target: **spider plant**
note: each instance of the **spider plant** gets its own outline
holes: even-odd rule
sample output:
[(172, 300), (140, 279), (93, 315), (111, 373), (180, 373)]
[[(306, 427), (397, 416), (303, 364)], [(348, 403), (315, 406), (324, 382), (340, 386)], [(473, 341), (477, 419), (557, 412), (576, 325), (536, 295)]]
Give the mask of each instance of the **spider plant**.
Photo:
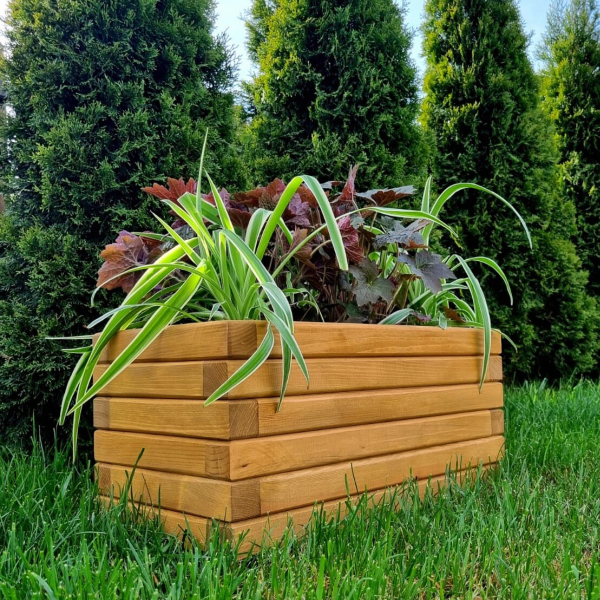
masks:
[[(188, 192), (163, 200), (170, 210), (188, 230), (187, 235), (155, 214), (164, 234), (143, 233), (143, 237), (168, 249), (153, 262), (132, 266), (103, 281), (102, 286), (132, 274), (139, 278), (131, 287), (121, 305), (96, 319), (89, 327), (103, 324), (103, 330), (90, 345), (65, 350), (80, 356), (67, 385), (62, 402), (59, 423), (64, 424), (68, 416), (73, 416), (73, 451), (76, 451), (78, 427), (83, 406), (142, 354), (167, 326), (182, 320), (202, 322), (217, 319), (267, 321), (266, 334), (258, 348), (233, 375), (205, 400), (206, 406), (223, 396), (250, 376), (268, 359), (275, 344), (275, 331), (279, 333), (282, 353), (282, 378), (279, 406), (284, 399), (293, 359), (297, 362), (308, 383), (310, 374), (294, 335), (293, 307), (310, 306), (320, 315), (320, 293), (292, 283), (291, 271), (300, 252), (311, 248), (311, 256), (330, 245), (334, 253), (325, 253), (329, 268), (356, 273), (347, 256), (348, 240), (342, 233), (341, 222), (347, 235), (351, 217), (360, 217), (362, 233), (368, 240), (385, 232), (377, 226), (376, 219), (415, 220), (423, 230), (421, 248), (427, 248), (433, 227), (439, 226), (456, 235), (439, 217), (445, 202), (458, 192), (468, 188), (490, 193), (515, 210), (507, 201), (486, 189), (473, 184), (459, 184), (449, 187), (432, 204), (430, 199), (431, 179), (426, 182), (420, 210), (400, 209), (388, 204), (406, 195), (404, 187), (390, 190), (371, 190), (362, 196), (376, 199), (374, 204), (359, 208), (354, 199), (354, 168), (338, 203), (335, 196), (327, 196), (317, 180), (309, 176), (297, 176), (286, 186), (276, 179), (277, 188), (259, 188), (275, 206), (266, 209), (255, 203), (253, 210), (244, 212), (224, 200), (208, 175), (212, 204), (200, 191), (200, 176), (194, 193)], [(398, 289), (383, 318), (378, 320), (383, 324), (397, 324), (418, 312), (431, 316), (431, 321), (444, 327), (449, 325), (482, 327), (484, 334), (484, 356), (480, 385), (486, 378), (491, 348), (491, 318), (480, 283), (469, 266), (476, 261), (490, 267), (503, 278), (511, 295), (506, 276), (493, 260), (483, 257), (465, 259), (455, 254), (443, 260), (446, 276), (462, 269), (463, 277), (449, 281), (440, 277), (440, 290), (434, 293), (422, 278), (411, 276), (401, 258), (409, 254), (396, 243), (378, 251), (368, 252), (368, 258), (376, 260), (383, 279), (399, 273), (409, 276), (404, 302), (397, 302)], [(93, 374), (105, 347), (118, 332), (127, 329), (139, 329), (138, 334), (94, 382)], [(298, 205), (298, 193), (310, 194), (311, 228), (302, 230), (303, 237), (296, 239), (284, 218), (306, 219), (307, 206)], [(231, 214), (244, 217), (243, 228), (233, 223)], [(286, 244), (288, 248), (281, 256), (276, 249)], [(444, 313), (453, 309), (453, 318), (447, 320)], [(357, 236), (353, 248), (355, 262), (358, 243)], [(515, 211), (528, 236), (527, 226)], [(471, 304), (463, 298), (466, 292), (470, 294)], [(372, 217), (368, 226), (361, 217)], [(256, 194), (249, 193), (250, 201), (256, 201)], [(91, 340), (92, 335), (75, 338)], [(294, 211), (287, 209), (295, 201)]]
[[(80, 356), (67, 385), (62, 402), (59, 421), (63, 425), (69, 415), (73, 417), (73, 451), (76, 451), (78, 427), (83, 406), (142, 354), (166, 327), (179, 320), (205, 321), (214, 319), (249, 320), (263, 319), (269, 322), (265, 336), (255, 353), (222, 385), (205, 400), (206, 406), (220, 398), (255, 372), (269, 356), (275, 342), (274, 329), (279, 333), (282, 352), (282, 379), (280, 402), (284, 399), (293, 359), (297, 361), (308, 383), (309, 375), (305, 361), (294, 337), (294, 324), (291, 305), (302, 290), (291, 288), (280, 289), (274, 280), (295, 253), (291, 253), (272, 276), (262, 262), (274, 235), (279, 232), (290, 242), (293, 236), (281, 219), (286, 207), (300, 186), (304, 184), (314, 196), (325, 223), (312, 236), (326, 229), (340, 269), (348, 270), (348, 263), (342, 237), (328, 199), (317, 180), (309, 176), (296, 177), (286, 187), (273, 210), (256, 209), (243, 235), (234, 227), (225, 205), (211, 178), (207, 176), (215, 203), (211, 204), (201, 197), (199, 185), (195, 195), (186, 193), (176, 201), (164, 200), (170, 209), (193, 231), (193, 237), (186, 239), (160, 217), (155, 216), (165, 230), (165, 235), (143, 234), (163, 241), (167, 237), (173, 246), (153, 263), (130, 268), (126, 273), (142, 271), (142, 275), (118, 307), (108, 312), (89, 326), (105, 323), (102, 331), (91, 345), (67, 350)], [(94, 382), (93, 374), (104, 348), (120, 330), (140, 327), (138, 334)], [(429, 217), (420, 211), (386, 209), (386, 214), (392, 213), (402, 218), (418, 218)], [(435, 216), (429, 216), (432, 220), (444, 226)], [(93, 336), (78, 336), (89, 340)]]
[[(501, 268), (493, 259), (483, 256), (464, 258), (457, 254), (453, 254), (443, 259), (444, 264), (454, 272), (463, 271), (463, 276), (442, 283), (440, 293), (435, 293), (425, 285), (423, 279), (414, 278), (408, 287), (406, 307), (392, 313), (382, 320), (380, 324), (393, 324), (400, 323), (416, 311), (430, 317), (433, 323), (444, 328), (448, 326), (482, 328), (484, 335), (484, 345), (483, 362), (480, 381), (481, 388), (487, 374), (490, 360), (492, 330), (491, 317), (481, 283), (470, 267), (471, 263), (479, 263), (491, 269), (502, 279), (505, 284), (511, 305), (513, 301), (512, 291), (507, 277)], [(421, 204), (421, 211), (437, 218), (447, 201), (460, 191), (472, 189), (492, 195), (512, 210), (524, 229), (530, 249), (532, 245), (530, 233), (526, 223), (516, 209), (504, 198), (482, 186), (470, 183), (460, 183), (447, 187), (432, 204), (431, 199), (432, 177), (425, 183)], [(428, 247), (431, 234), (437, 223), (433, 220), (425, 227), (422, 234), (424, 245)], [(399, 269), (409, 276), (411, 270), (404, 264)], [(510, 343), (516, 347), (513, 341), (504, 334), (499, 332)], [(465, 292), (470, 296), (471, 304), (465, 298)], [(451, 319), (447, 318), (448, 313), (452, 315)]]

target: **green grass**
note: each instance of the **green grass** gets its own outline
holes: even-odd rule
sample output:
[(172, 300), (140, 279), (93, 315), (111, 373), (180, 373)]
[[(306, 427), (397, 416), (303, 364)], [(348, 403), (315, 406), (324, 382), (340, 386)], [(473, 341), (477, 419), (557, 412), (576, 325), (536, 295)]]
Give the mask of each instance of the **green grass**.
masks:
[(235, 549), (214, 539), (208, 552), (196, 547), (184, 548), (179, 541), (162, 533), (156, 523), (134, 524), (121, 507), (108, 512), (99, 510), (89, 467), (72, 467), (68, 453), (36, 448), (31, 456), (0, 451), (0, 596), (4, 598), (215, 598), (530, 598), (600, 598), (600, 385), (585, 383), (552, 391), (535, 385), (511, 390), (507, 395), (507, 456), (498, 472), (488, 479), (478, 479), (466, 491), (454, 485), (437, 497), (403, 502), (394, 510), (387, 505), (368, 510), (363, 503), (343, 522), (328, 522), (318, 517), (309, 532), (300, 539), (290, 536), (274, 548), (264, 549), (253, 558), (237, 561)]

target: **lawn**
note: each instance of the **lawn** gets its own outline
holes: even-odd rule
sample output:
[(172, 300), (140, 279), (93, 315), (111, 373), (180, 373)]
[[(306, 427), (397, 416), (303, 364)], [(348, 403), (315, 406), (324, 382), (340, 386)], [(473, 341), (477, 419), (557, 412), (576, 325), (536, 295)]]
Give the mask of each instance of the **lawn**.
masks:
[(507, 391), (507, 456), (492, 477), (478, 478), (464, 490), (451, 482), (447, 491), (417, 502), (410, 494), (393, 509), (389, 504), (370, 509), (364, 502), (344, 520), (317, 518), (306, 534), (296, 538), (290, 536), (275, 547), (263, 548), (256, 556), (239, 561), (233, 547), (214, 538), (208, 552), (161, 533), (158, 523), (135, 524), (122, 506), (108, 512), (99, 509), (90, 466), (72, 466), (67, 453), (36, 447), (32, 455), (0, 452), (0, 590), (2, 598), (183, 598), (357, 598), (600, 598), (600, 386), (587, 382), (554, 390), (531, 384)]

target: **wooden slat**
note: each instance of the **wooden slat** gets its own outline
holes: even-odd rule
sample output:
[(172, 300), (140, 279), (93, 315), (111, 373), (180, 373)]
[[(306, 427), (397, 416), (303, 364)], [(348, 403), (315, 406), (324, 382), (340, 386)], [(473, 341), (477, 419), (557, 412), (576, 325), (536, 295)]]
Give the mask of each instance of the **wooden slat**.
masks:
[(132, 477), (132, 467), (99, 463), (97, 467), (99, 489), (101, 493), (119, 498), (128, 480), (131, 486), (128, 495), (147, 504), (184, 512), (193, 515), (220, 519), (227, 522), (244, 520), (260, 515), (259, 489), (257, 480), (238, 482), (226, 482), (213, 479), (180, 475), (150, 470), (136, 469)]
[(94, 399), (94, 427), (101, 429), (230, 440), (340, 427), (498, 408), (503, 407), (503, 389), (501, 383), (489, 382), (480, 390), (477, 384), (384, 390), (347, 392), (300, 396), (287, 396), (279, 412), (277, 412), (278, 398), (265, 398), (253, 400), (221, 400), (205, 408), (203, 401), (184, 399), (98, 398)]
[[(176, 325), (167, 328), (137, 360), (142, 361), (165, 361), (206, 360), (240, 358), (248, 358), (256, 349), (257, 329), (254, 321), (222, 321), (224, 322), (195, 323)], [(140, 330), (136, 329), (121, 332), (110, 341), (101, 354), (100, 362), (112, 362), (127, 346), (136, 336)]]
[(493, 421), (495, 411), (480, 411), (453, 415), (400, 421), (267, 437), (256, 439), (231, 441), (229, 451), (230, 459), (229, 464), (221, 463), (215, 466), (220, 468), (220, 472), (210, 474), (234, 481), (255, 477), (360, 459), (487, 437), (493, 435)]
[(342, 497), (347, 487), (353, 490), (377, 489), (398, 484), (412, 476), (420, 479), (443, 474), (447, 468), (458, 469), (479, 463), (486, 464), (497, 461), (504, 444), (504, 439), (501, 435), (483, 439), (361, 460), (269, 476), (260, 479), (261, 514), (282, 511), (308, 505), (316, 499), (323, 501)]
[(258, 436), (258, 404), (255, 400), (230, 402), (226, 400), (214, 403), (205, 408), (203, 401), (167, 399), (113, 398), (99, 397), (94, 400), (94, 428), (134, 432), (142, 432), (225, 440)]
[[(480, 377), (481, 358), (468, 357), (407, 357), (310, 359), (306, 360), (310, 375), (309, 387), (297, 364), (293, 364), (287, 391), (289, 396), (313, 393), (328, 393), (332, 392), (477, 383)], [(244, 361), (211, 361), (205, 362), (153, 363), (133, 363), (102, 390), (102, 395), (114, 397), (175, 398), (206, 398), (242, 365)], [(279, 395), (281, 375), (281, 360), (268, 360), (251, 376), (229, 393), (228, 397), (232, 399), (256, 398)], [(487, 381), (498, 381), (502, 379), (502, 364), (500, 356), (491, 356)], [(106, 365), (99, 365), (95, 372), (96, 379), (106, 369)]]
[(304, 431), (324, 429), (372, 423), (498, 408), (503, 407), (503, 388), (501, 383), (489, 382), (484, 385), (481, 392), (477, 384), (347, 392), (328, 394), (297, 396), (286, 396), (279, 412), (277, 412), (278, 398), (268, 398), (258, 399), (258, 432), (260, 436), (265, 436)]
[[(234, 541), (241, 535), (246, 535), (239, 549), (243, 552), (251, 551), (264, 540), (268, 543), (275, 542), (281, 538), (290, 525), (298, 536), (316, 512), (322, 512), (329, 517), (334, 517), (339, 513), (342, 518), (348, 513), (348, 499), (353, 505), (365, 495), (361, 494), (345, 497), (327, 502), (315, 503), (305, 507), (232, 523), (217, 523), (225, 538)], [(135, 506), (149, 518), (160, 516), (165, 532), (180, 537), (185, 535), (190, 530), (199, 543), (203, 543), (211, 534), (212, 520), (191, 514), (170, 510), (161, 506), (160, 510), (152, 506), (142, 505), (136, 501)], [(398, 501), (403, 496), (403, 489), (398, 487), (399, 493), (395, 493), (393, 488), (386, 488), (368, 494), (368, 503), (371, 508), (382, 502)], [(447, 485), (447, 478), (442, 476), (416, 482), (421, 499), (429, 487), (434, 494)], [(117, 502), (120, 498), (102, 495), (101, 500), (106, 507)]]
[[(239, 550), (244, 553), (256, 551), (263, 542), (269, 544), (281, 539), (288, 527), (292, 527), (297, 535), (301, 534), (316, 511), (323, 511), (328, 517), (333, 517), (339, 513), (341, 517), (345, 516), (349, 508), (347, 497), (292, 510), (272, 514), (234, 523), (220, 524), (225, 537), (235, 542), (240, 535), (245, 535)], [(212, 520), (171, 510), (160, 509), (160, 515), (166, 533), (182, 537), (190, 531), (200, 543), (204, 543), (211, 532)], [(429, 487), (436, 494), (447, 485), (446, 475), (418, 481), (417, 484), (420, 497), (424, 496)], [(401, 488), (399, 496), (394, 494), (394, 489), (387, 488), (371, 493), (368, 500), (370, 506), (376, 506), (381, 502), (389, 502), (400, 499), (403, 493)], [(159, 514), (157, 510), (150, 507), (144, 512), (149, 518)], [(115, 501), (104, 495), (101, 499), (106, 507)], [(465, 479), (464, 472), (456, 473), (456, 480), (460, 482)], [(363, 496), (361, 495), (350, 496), (351, 505)]]
[[(481, 355), (483, 351), (483, 335), (481, 330), (462, 328), (451, 328), (447, 330), (431, 327), (409, 326), (391, 326), (356, 324), (314, 323), (299, 322), (295, 324), (295, 336), (306, 358), (341, 357)], [(197, 323), (171, 326), (164, 331), (151, 346), (139, 357), (137, 361), (175, 361), (247, 358), (254, 352), (265, 334), (265, 323), (252, 321), (229, 321), (225, 322)], [(133, 339), (140, 330), (130, 330), (119, 333), (109, 344), (101, 356), (101, 362), (111, 362)], [(492, 341), (492, 354), (501, 354), (500, 334), (494, 333)], [(273, 358), (281, 357), (280, 345), (276, 343), (272, 354)]]
[(492, 418), (492, 435), (500, 435), (504, 434), (505, 430), (504, 425), (505, 421), (504, 412), (503, 410), (497, 410), (493, 411)]
[(167, 472), (233, 481), (373, 457), (487, 437), (499, 433), (497, 411), (481, 411), (376, 424), (372, 424), (250, 439), (218, 442), (209, 440), (125, 432), (97, 430), (95, 437), (95, 456), (97, 461), (131, 467), (137, 463), (139, 467)]
[(148, 468), (161, 471), (204, 477), (214, 470), (219, 470), (221, 462), (229, 464), (229, 454), (227, 442), (216, 442), (200, 439), (132, 433), (116, 431), (96, 430), (94, 440), (94, 454), (96, 462), (131, 466), (136, 465), (140, 468)]
[[(270, 543), (277, 542), (291, 525), (297, 535), (302, 533), (316, 511), (322, 510), (328, 517), (335, 517), (339, 513), (341, 517), (345, 517), (350, 507), (357, 502), (365, 494), (360, 494), (324, 502), (320, 502), (313, 505), (263, 516), (242, 522), (228, 524), (223, 527), (229, 539), (235, 540), (241, 535), (245, 535), (240, 548), (241, 552), (255, 552), (263, 541)], [(374, 507), (383, 502), (399, 502), (410, 488), (401, 487), (381, 489), (368, 494), (368, 505)], [(421, 500), (429, 488), (434, 495), (438, 493), (448, 485), (446, 474), (428, 479), (417, 480), (416, 484)], [(453, 479), (461, 484), (470, 481), (468, 472), (462, 471), (453, 474)], [(177, 521), (181, 522), (182, 517), (181, 513), (175, 513), (176, 520), (170, 524), (174, 527)], [(185, 529), (185, 520), (182, 528), (170, 531), (176, 535)], [(482, 468), (487, 472), (494, 465), (488, 465)], [(351, 499), (350, 506), (346, 500)]]
[[(439, 356), (479, 356), (483, 354), (483, 331), (470, 328), (450, 328), (445, 330), (435, 327), (400, 325), (379, 325), (297, 322), (294, 333), (305, 358), (358, 357)], [(493, 331), (492, 342), (492, 354), (501, 354), (501, 336)], [(258, 344), (262, 339), (266, 331), (266, 323), (257, 321)], [(281, 347), (276, 333), (276, 344), (270, 357), (281, 358)]]

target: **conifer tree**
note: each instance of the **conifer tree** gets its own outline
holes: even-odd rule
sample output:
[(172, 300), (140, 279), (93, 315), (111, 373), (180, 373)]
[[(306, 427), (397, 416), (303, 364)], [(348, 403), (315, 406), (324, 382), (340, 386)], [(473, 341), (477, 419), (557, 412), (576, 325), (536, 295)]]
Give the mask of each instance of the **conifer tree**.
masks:
[(444, 186), (461, 181), (476, 182), (493, 190), (509, 200), (524, 217), (532, 231), (533, 251), (527, 247), (523, 233), (511, 212), (487, 195), (472, 193), (453, 198), (447, 206), (446, 219), (458, 228), (465, 255), (485, 255), (497, 260), (513, 284), (514, 307), (510, 308), (503, 282), (495, 274), (481, 274), (496, 324), (519, 345), (517, 355), (505, 344), (507, 373), (523, 377), (552, 377), (593, 370), (596, 363), (596, 331), (593, 302), (585, 291), (587, 278), (570, 238), (576, 234), (574, 207), (557, 193), (558, 182), (552, 125), (540, 109), (538, 82), (527, 55), (527, 41), (515, 0), (427, 0), (424, 28), (424, 49), (427, 61), (423, 123), (436, 142), (433, 170), (437, 185)]
[(225, 40), (213, 37), (214, 7), (213, 0), (63, 0), (12, 0), (9, 6), (8, 52), (0, 65), (0, 78), (5, 86), (10, 112), (0, 134), (1, 148), (0, 166), (7, 209), (0, 217), (0, 437), (4, 440), (30, 436), (33, 415), (37, 428), (51, 429), (56, 423), (63, 389), (72, 367), (72, 357), (61, 352), (61, 345), (45, 337), (80, 334), (99, 311), (90, 307), (90, 295), (100, 263), (99, 251), (123, 229), (138, 231), (154, 222), (151, 212), (162, 210), (140, 188), (165, 178), (196, 175), (205, 131), (209, 127), (210, 171), (221, 183), (235, 184), (239, 176), (238, 160), (231, 143), (236, 125), (232, 93), (233, 63)]
[(560, 154), (559, 161), (565, 196), (576, 206), (578, 233), (576, 244), (584, 266), (589, 272), (588, 289), (596, 298), (600, 297), (600, 25), (600, 11), (595, 0), (571, 0), (568, 4), (557, 0), (551, 7), (548, 17), (548, 24), (541, 53), (545, 66), (542, 76), (543, 105), (555, 125)]
[(416, 69), (409, 55), (412, 36), (405, 24), (403, 11), (391, 0), (254, 0), (247, 22), (249, 52), (258, 67), (258, 74), (246, 88), (252, 119), (249, 156), (253, 159), (257, 179), (267, 181), (274, 177), (306, 172), (324, 180), (345, 178), (351, 165), (360, 162), (359, 179), (362, 187), (398, 185), (420, 169), (423, 162), (424, 144), (416, 122), (418, 99)]

